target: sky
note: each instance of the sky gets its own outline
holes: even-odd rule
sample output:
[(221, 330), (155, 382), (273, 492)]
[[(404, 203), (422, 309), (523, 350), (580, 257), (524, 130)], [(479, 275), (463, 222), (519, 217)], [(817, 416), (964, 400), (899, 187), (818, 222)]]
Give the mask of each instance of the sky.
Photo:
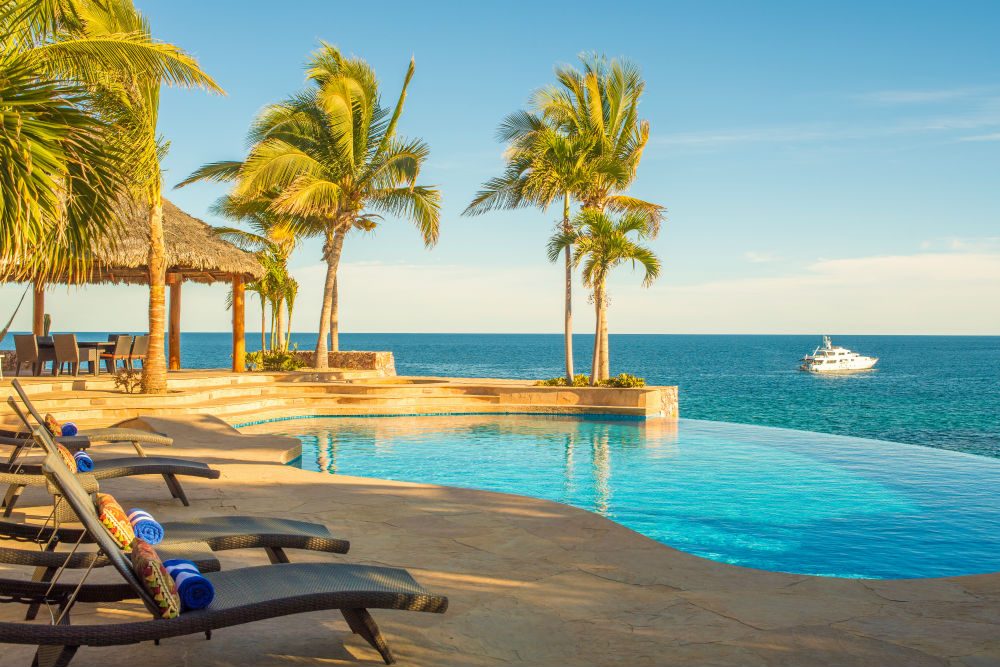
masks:
[[(428, 141), (432, 154), (420, 181), (439, 186), (443, 194), (441, 241), (427, 251), (412, 224), (388, 217), (375, 233), (348, 238), (341, 270), (342, 330), (358, 332), (559, 332), (562, 325), (562, 270), (545, 258), (545, 245), (560, 211), (519, 210), (466, 218), (460, 214), (482, 182), (501, 171), (503, 147), (493, 137), (502, 116), (524, 107), (532, 91), (553, 81), (553, 66), (572, 63), (585, 50), (629, 58), (641, 67), (647, 86), (640, 109), (652, 132), (631, 194), (666, 206), (669, 219), (652, 245), (664, 263), (660, 278), (650, 289), (626, 266), (610, 280), (610, 330), (623, 333), (740, 333), (999, 334), (1000, 318), (1000, 7), (996, 2), (629, 2), (618, 6), (591, 2), (382, 2), (375, 7), (364, 3), (138, 0), (157, 36), (191, 51), (228, 95), (169, 89), (163, 96), (159, 129), (171, 144), (165, 167), (166, 196), (193, 215), (221, 225), (207, 210), (225, 187), (200, 183), (177, 191), (171, 188), (204, 162), (244, 157), (247, 125), (263, 107), (303, 87), (303, 63), (322, 39), (369, 61), (379, 75), (386, 101), (395, 100), (411, 55), (417, 64), (399, 131)], [(56, 330), (145, 330), (145, 291), (142, 287), (57, 288), (47, 297)], [(317, 240), (299, 247), (291, 263), (302, 285), (293, 330), (317, 330), (324, 268)], [(183, 330), (227, 330), (226, 287), (185, 285)], [(578, 281), (575, 304), (579, 332), (592, 328), (592, 309)], [(21, 291), (11, 285), (0, 290), (0, 315), (10, 311)], [(30, 298), (13, 328), (30, 329)], [(249, 302), (248, 322), (254, 322), (255, 302)]]

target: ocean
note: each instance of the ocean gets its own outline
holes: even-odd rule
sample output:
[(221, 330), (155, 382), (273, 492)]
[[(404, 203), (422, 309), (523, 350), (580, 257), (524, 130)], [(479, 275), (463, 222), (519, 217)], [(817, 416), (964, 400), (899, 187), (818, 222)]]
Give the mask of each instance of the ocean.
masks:
[[(797, 371), (798, 360), (820, 343), (820, 336), (765, 335), (676, 335), (614, 334), (610, 336), (612, 373), (627, 372), (644, 377), (649, 384), (679, 385), (680, 407), (682, 417), (783, 427), (924, 445), (1000, 458), (1000, 337), (918, 336), (833, 336), (834, 343), (881, 359), (874, 371), (844, 375), (820, 376)], [(342, 349), (393, 351), (399, 375), (419, 375), (540, 379), (563, 374), (562, 337), (557, 334), (366, 334), (348, 333), (341, 336)], [(190, 369), (230, 366), (230, 333), (183, 333), (182, 338), (182, 364)], [(589, 371), (591, 335), (575, 335), (577, 372)], [(302, 349), (313, 349), (316, 334), (293, 334), (292, 341)], [(248, 349), (259, 348), (259, 334), (247, 334)], [(106, 339), (106, 333), (81, 334), (80, 339)], [(0, 342), (2, 348), (13, 347), (10, 340)]]

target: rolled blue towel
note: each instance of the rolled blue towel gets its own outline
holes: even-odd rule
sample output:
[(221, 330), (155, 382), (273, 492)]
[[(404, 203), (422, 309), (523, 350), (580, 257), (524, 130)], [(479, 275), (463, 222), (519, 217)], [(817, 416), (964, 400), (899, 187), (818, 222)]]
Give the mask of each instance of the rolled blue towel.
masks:
[(155, 545), (160, 543), (164, 536), (164, 529), (149, 513), (140, 509), (134, 508), (128, 512), (128, 519), (132, 526), (136, 536), (142, 539), (150, 545)]
[(94, 461), (86, 452), (81, 450), (76, 452), (73, 456), (76, 462), (77, 472), (89, 472), (93, 470), (94, 466)]
[(78, 427), (72, 422), (67, 422), (61, 425), (61, 435), (65, 437), (70, 437), (78, 435)]
[(196, 565), (192, 561), (180, 559), (171, 559), (163, 562), (164, 567), (174, 580), (182, 605), (182, 611), (188, 611), (206, 608), (212, 603), (215, 593), (212, 583), (202, 575)]

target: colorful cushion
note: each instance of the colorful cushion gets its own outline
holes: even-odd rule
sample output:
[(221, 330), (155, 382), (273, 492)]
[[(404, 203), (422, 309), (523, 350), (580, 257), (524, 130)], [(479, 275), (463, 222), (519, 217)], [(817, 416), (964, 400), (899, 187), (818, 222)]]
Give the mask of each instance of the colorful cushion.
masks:
[(44, 419), (45, 425), (54, 437), (58, 437), (62, 435), (62, 428), (60, 423), (50, 414), (46, 414)]
[(77, 462), (73, 454), (64, 446), (57, 443), (56, 446), (63, 461), (71, 472), (76, 473), (78, 470)]
[(136, 538), (133, 528), (125, 512), (118, 502), (109, 494), (97, 493), (97, 507), (100, 521), (110, 535), (125, 553), (129, 553)]
[(167, 571), (154, 548), (141, 539), (135, 539), (131, 554), (131, 562), (134, 573), (159, 608), (161, 617), (166, 619), (175, 618), (180, 614), (181, 602), (173, 579)]

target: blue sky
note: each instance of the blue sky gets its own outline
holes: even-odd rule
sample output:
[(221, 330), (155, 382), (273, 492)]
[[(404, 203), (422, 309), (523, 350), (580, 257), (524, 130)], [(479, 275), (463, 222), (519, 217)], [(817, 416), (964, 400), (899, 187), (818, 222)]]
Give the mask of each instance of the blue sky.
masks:
[[(140, 0), (157, 36), (190, 50), (229, 93), (226, 97), (171, 90), (163, 96), (161, 131), (172, 142), (164, 179), (171, 186), (206, 161), (242, 157), (245, 128), (261, 107), (302, 87), (302, 63), (322, 38), (370, 61), (379, 74), (387, 99), (395, 96), (411, 54), (418, 64), (400, 130), (426, 139), (433, 152), (423, 180), (440, 186), (444, 195), (441, 243), (424, 251), (415, 231), (403, 221), (387, 220), (376, 234), (348, 240), (343, 274), (344, 328), (350, 331), (558, 331), (561, 324), (559, 270), (545, 261), (543, 248), (557, 213), (528, 210), (463, 219), (459, 214), (482, 181), (501, 170), (501, 149), (493, 130), (504, 115), (523, 106), (532, 90), (551, 81), (553, 67), (588, 49), (630, 58), (641, 66), (648, 86), (641, 108), (653, 131), (632, 194), (666, 205), (670, 220), (654, 244), (666, 267), (657, 286), (643, 291), (638, 277), (623, 269), (611, 283), (611, 328), (620, 332), (1000, 333), (1000, 101), (1000, 4), (988, 2), (936, 3), (671, 2), (627, 3), (619, 11), (591, 2), (378, 3), (289, 2)], [(133, 287), (122, 299), (137, 306), (122, 310), (112, 327), (85, 305), (108, 288), (89, 288), (81, 294), (60, 289), (51, 299), (78, 328), (142, 328), (143, 290)], [(304, 287), (295, 330), (316, 330), (321, 269), (318, 243), (304, 244), (292, 261)], [(225, 329), (224, 288), (191, 288), (185, 306), (186, 330)], [(214, 222), (206, 209), (223, 189), (198, 185), (167, 193), (184, 210)], [(589, 306), (579, 287), (579, 329), (590, 328)]]

